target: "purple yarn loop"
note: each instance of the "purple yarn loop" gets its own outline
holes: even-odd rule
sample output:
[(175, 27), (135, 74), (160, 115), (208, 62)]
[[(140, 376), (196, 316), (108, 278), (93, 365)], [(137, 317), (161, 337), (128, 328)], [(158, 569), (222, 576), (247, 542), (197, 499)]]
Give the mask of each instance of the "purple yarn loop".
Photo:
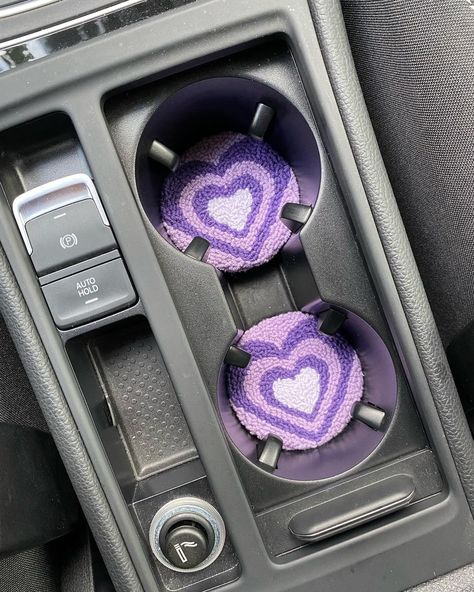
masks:
[(272, 434), (282, 439), (284, 448), (290, 450), (305, 450), (319, 447), (341, 434), (350, 422), (353, 405), (362, 398), (363, 390), (363, 373), (357, 353), (341, 335), (327, 336), (318, 330), (316, 316), (299, 312), (291, 312), (267, 319), (245, 332), (239, 341), (240, 347), (251, 354), (251, 361), (246, 368), (228, 366), (226, 374), (226, 383), (230, 403), (239, 420), (248, 431), (262, 440)]
[(285, 203), (299, 203), (300, 199), (296, 178), (290, 166), (265, 142), (234, 132), (226, 132), (204, 139), (183, 154), (178, 168), (165, 179), (160, 204), (160, 211), (164, 228), (171, 240), (183, 252), (194, 237), (199, 236), (211, 243), (206, 261), (223, 271), (236, 272), (246, 270), (269, 261), (287, 241), (291, 233), (279, 217)]

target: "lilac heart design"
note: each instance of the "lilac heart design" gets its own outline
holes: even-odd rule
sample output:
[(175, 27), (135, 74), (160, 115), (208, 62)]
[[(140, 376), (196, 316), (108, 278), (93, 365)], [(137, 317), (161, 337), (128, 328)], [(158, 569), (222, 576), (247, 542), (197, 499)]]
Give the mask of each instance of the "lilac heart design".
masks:
[[(328, 388), (329, 374), (327, 365), (325, 361), (313, 355), (300, 355), (300, 351), (296, 349), (296, 356), (293, 352), (280, 358), (280, 365), (276, 365), (276, 360), (272, 360), (271, 368), (263, 373), (257, 372), (260, 365), (256, 364), (255, 377), (261, 375), (259, 389), (266, 403), (275, 408), (282, 407), (289, 415), (310, 420), (314, 420), (319, 410), (323, 398)], [(311, 370), (317, 377), (317, 389), (316, 394), (307, 381), (301, 386), (306, 388), (300, 394), (293, 390), (291, 394), (297, 397), (291, 401), (289, 391), (285, 396), (285, 402), (278, 398), (275, 393), (275, 384), (281, 381), (293, 381), (304, 370)], [(283, 359), (287, 367), (282, 367)], [(288, 382), (282, 383), (288, 386)]]
[(363, 377), (361, 365), (356, 352), (345, 339), (338, 335), (330, 337), (318, 331), (316, 317), (300, 312), (291, 312), (265, 320), (245, 332), (237, 344), (252, 355), (251, 360), (247, 368), (227, 367), (226, 379), (229, 401), (239, 420), (249, 432), (264, 440), (270, 433), (282, 439), (284, 448), (290, 450), (304, 450), (321, 446), (341, 433), (350, 422), (353, 404), (361, 399), (363, 391)]
[[(255, 232), (258, 222), (254, 224), (259, 217), (259, 207), (262, 197), (261, 185), (251, 176), (246, 174), (235, 176), (235, 166), (221, 176), (207, 175), (206, 180), (212, 182), (195, 191), (192, 201), (192, 209), (188, 212), (190, 222), (197, 224), (205, 223), (208, 229), (212, 229), (214, 237), (214, 245), (224, 250), (229, 250), (228, 244), (229, 236), (239, 240), (239, 247), (234, 247), (234, 251), (245, 256), (251, 249), (256, 239)], [(209, 212), (209, 205), (213, 200), (221, 198), (230, 198), (241, 190), (249, 193), (251, 197), (250, 209), (244, 227), (240, 230), (233, 229), (228, 226), (217, 221)], [(238, 218), (241, 214), (240, 205), (236, 202), (230, 202), (235, 206), (237, 211), (228, 212), (233, 216)]]
[(320, 382), (319, 373), (313, 368), (307, 367), (300, 370), (294, 377), (286, 378), (277, 378), (273, 384), (272, 389), (275, 399), (285, 406), (307, 414), (313, 413), (320, 396)]
[[(172, 242), (183, 252), (195, 236), (200, 236), (208, 240), (211, 246), (208, 252), (207, 261), (223, 271), (241, 271), (261, 264), (272, 258), (288, 239), (291, 233), (279, 218), (284, 203), (299, 202), (299, 191), (295, 176), (288, 164), (266, 143), (234, 132), (228, 132), (205, 139), (184, 154), (176, 171), (168, 176), (163, 186), (160, 211), (164, 227)], [(214, 201), (225, 197), (230, 198), (227, 203), (228, 211), (224, 216), (221, 203)], [(242, 199), (230, 199), (238, 194)], [(249, 194), (252, 202), (249, 209)]]
[(236, 231), (240, 231), (244, 229), (246, 225), (248, 217), (251, 211), (253, 200), (251, 192), (247, 189), (239, 189), (230, 197), (216, 197), (208, 201), (208, 211), (210, 216), (219, 223)]

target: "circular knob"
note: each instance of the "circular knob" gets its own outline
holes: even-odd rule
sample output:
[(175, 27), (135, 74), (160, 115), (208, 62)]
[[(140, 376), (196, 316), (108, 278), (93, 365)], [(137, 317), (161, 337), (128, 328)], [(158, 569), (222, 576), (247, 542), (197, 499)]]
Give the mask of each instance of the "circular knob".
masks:
[(151, 547), (156, 558), (163, 564), (175, 571), (184, 572), (198, 571), (210, 565), (221, 553), (225, 540), (225, 528), (222, 518), (215, 508), (208, 503), (197, 498), (187, 497), (170, 501), (157, 512), (150, 526), (149, 537)]
[(212, 549), (207, 533), (201, 526), (196, 523), (188, 523), (184, 521), (178, 523), (168, 531), (164, 537), (163, 553), (168, 560), (175, 566), (186, 570), (195, 568), (207, 558)]

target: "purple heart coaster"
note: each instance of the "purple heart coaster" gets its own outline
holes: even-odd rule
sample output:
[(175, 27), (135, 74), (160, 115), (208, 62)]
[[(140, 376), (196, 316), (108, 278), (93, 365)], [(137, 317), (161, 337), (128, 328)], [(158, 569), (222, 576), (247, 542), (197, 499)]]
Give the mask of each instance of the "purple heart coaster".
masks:
[(299, 190), (296, 178), (290, 166), (265, 142), (234, 132), (226, 132), (209, 137), (201, 141), (183, 154), (177, 169), (166, 178), (163, 186), (160, 208), (164, 227), (173, 244), (183, 252), (196, 235), (207, 240), (211, 244), (206, 261), (219, 269), (228, 272), (244, 271), (269, 261), (287, 241), (291, 233), (279, 218), (282, 207), (289, 202), (300, 203)]
[(286, 450), (303, 450), (316, 448), (328, 442), (343, 431), (351, 419), (352, 406), (361, 399), (363, 392), (363, 373), (357, 353), (341, 335), (327, 336), (318, 330), (316, 317), (302, 312), (291, 312), (264, 320), (244, 333), (238, 343), (239, 347), (251, 354), (251, 361), (245, 369), (232, 366), (227, 367), (226, 383), (230, 403), (240, 422), (250, 433), (263, 440), (270, 434), (280, 437)]

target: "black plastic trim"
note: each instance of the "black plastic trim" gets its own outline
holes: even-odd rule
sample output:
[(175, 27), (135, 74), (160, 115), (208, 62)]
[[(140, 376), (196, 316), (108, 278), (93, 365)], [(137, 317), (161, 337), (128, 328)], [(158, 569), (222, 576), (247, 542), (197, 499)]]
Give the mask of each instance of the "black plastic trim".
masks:
[(406, 507), (415, 496), (415, 485), (410, 477), (403, 475), (396, 475), (383, 480), (375, 484), (356, 490), (298, 514), (291, 519), (288, 528), (296, 538), (305, 542), (316, 542), (356, 527)]
[[(236, 0), (209, 0), (140, 24), (139, 44), (130, 42), (129, 36), (138, 33), (134, 26), (76, 48), (74, 69), (69, 51), (44, 61), (40, 72), (28, 67), (5, 74), (4, 91), (0, 99), (1, 129), (54, 110), (70, 113), (89, 161), (110, 220), (177, 390), (182, 394), (183, 407), (213, 489), (244, 570), (240, 580), (229, 586), (228, 590), (279, 591), (290, 589), (300, 592), (316, 585), (320, 591), (356, 586), (364, 588), (384, 576), (388, 560), (406, 568), (399, 570), (397, 581), (386, 582), (387, 589), (394, 590), (428, 577), (432, 567), (420, 561), (416, 566), (406, 564), (415, 551), (428, 553), (421, 542), (433, 539), (433, 533), (456, 534), (450, 538), (450, 556), (430, 548), (431, 559), (436, 551), (439, 571), (445, 571), (469, 560), (473, 551), (472, 521), (433, 402), (432, 397), (377, 231), (324, 66), (306, 2), (296, 0), (290, 5), (282, 0), (240, 0), (235, 11)], [(325, 124), (325, 141), (342, 186), (402, 357), (418, 404), (450, 486), (435, 507), (426, 506), (403, 521), (388, 523), (375, 535), (341, 543), (335, 553), (325, 549), (323, 562), (317, 552), (303, 555), (290, 564), (276, 566), (268, 558), (225, 441), (155, 257), (103, 117), (100, 101), (109, 90), (156, 74), (157, 67), (163, 72), (175, 71), (183, 62), (196, 62), (229, 50), (229, 46), (242, 47), (270, 35), (283, 33), (288, 38), (315, 113)], [(11, 214), (0, 215), (0, 236), (73, 414), (146, 590), (156, 589), (139, 541), (87, 412), (60, 340), (51, 323), (18, 233), (13, 229)], [(183, 21), (194, 23), (183, 39)], [(51, 410), (51, 402), (43, 397), (43, 409)], [(129, 51), (116, 54), (121, 42)], [(102, 539), (100, 544), (107, 553), (107, 542)], [(60, 448), (65, 446), (61, 438), (56, 434)], [(21, 335), (16, 335), (17, 345), (21, 346)], [(14, 328), (17, 319), (12, 319), (9, 327)], [(350, 565), (358, 564), (356, 575)], [(110, 159), (96, 157), (108, 153)]]

